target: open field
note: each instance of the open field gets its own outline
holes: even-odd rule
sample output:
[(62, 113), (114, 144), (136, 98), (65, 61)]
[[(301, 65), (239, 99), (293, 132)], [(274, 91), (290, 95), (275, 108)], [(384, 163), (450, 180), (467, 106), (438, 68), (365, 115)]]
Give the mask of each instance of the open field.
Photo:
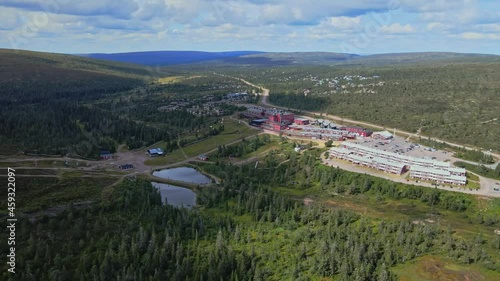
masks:
[[(246, 126), (243, 122), (229, 118), (224, 118), (224, 130), (217, 135), (208, 138), (185, 146), (181, 148), (178, 148), (162, 157), (151, 158), (145, 161), (144, 164), (150, 166), (161, 166), (168, 165), (187, 160), (187, 159), (196, 157), (203, 154), (208, 153), (221, 145), (226, 145), (245, 138), (255, 135), (260, 132), (254, 128)], [(165, 148), (165, 142), (160, 142), (150, 147), (150, 148), (155, 147)]]
[(201, 78), (204, 76), (195, 75), (193, 76), (172, 76), (159, 78), (158, 81), (161, 84), (170, 84), (177, 83), (181, 82), (185, 80), (197, 78)]
[(184, 148), (185, 153), (190, 157), (194, 157), (216, 148), (221, 145), (226, 145), (237, 140), (245, 138), (256, 134), (260, 132), (254, 128), (250, 128), (243, 123), (240, 123), (236, 120), (225, 118), (224, 123), (224, 131), (217, 135), (205, 140), (195, 143)]
[(162, 157), (157, 157), (151, 158), (145, 161), (144, 164), (150, 166), (159, 166), (172, 164), (186, 160), (186, 158), (181, 149), (177, 149), (170, 153), (168, 153)]
[(470, 281), (479, 281), (500, 280), (500, 273), (477, 266), (473, 265), (463, 265), (439, 256), (425, 256), (404, 264), (396, 266), (393, 270), (400, 278), (400, 281)]
[(476, 165), (468, 163), (461, 161), (456, 161), (458, 162), (454, 162), (454, 165), (461, 167), (485, 177), (496, 180), (500, 180), (500, 165), (498, 165), (496, 169), (491, 169), (481, 165)]
[[(304, 191), (302, 194), (307, 195), (320, 204), (324, 204), (329, 207), (353, 211), (361, 215), (381, 220), (389, 219), (402, 220), (409, 220), (416, 223), (431, 224), (439, 223), (443, 227), (449, 226), (460, 236), (468, 236), (472, 237), (480, 232), (486, 239), (493, 239), (495, 227), (491, 226), (472, 224), (471, 222), (476, 220), (482, 211), (487, 210), (491, 213), (499, 214), (492, 206), (496, 202), (483, 201), (488, 199), (477, 198), (473, 204), (478, 207), (473, 211), (462, 213), (439, 209), (438, 212), (425, 203), (414, 200), (397, 200), (385, 198), (378, 198), (373, 194), (348, 195), (320, 194), (308, 193)], [(480, 208), (479, 203), (489, 207)], [(292, 194), (300, 195), (295, 191), (291, 190)], [(318, 191), (314, 189), (310, 189), (309, 192)], [(280, 190), (284, 192), (285, 188)]]
[[(72, 203), (99, 199), (102, 189), (118, 180), (117, 178), (107, 177), (104, 176), (91, 178), (84, 178), (76, 176), (77, 177), (65, 177), (64, 179), (40, 177), (18, 177), (16, 180), (16, 208), (19, 212), (28, 213), (40, 211), (53, 207)], [(6, 201), (6, 192), (1, 192), (2, 201)]]

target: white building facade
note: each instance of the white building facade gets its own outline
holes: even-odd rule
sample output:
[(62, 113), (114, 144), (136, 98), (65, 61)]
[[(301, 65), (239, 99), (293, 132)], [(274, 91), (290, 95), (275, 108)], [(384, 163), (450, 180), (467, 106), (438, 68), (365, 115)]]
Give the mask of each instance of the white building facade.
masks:
[(466, 178), (466, 170), (462, 168), (451, 167), (450, 163), (445, 162), (414, 157), (399, 154), (380, 150), (354, 143), (344, 142), (338, 147), (330, 149), (330, 157), (338, 158), (349, 161), (353, 163), (365, 166), (386, 172), (397, 174), (403, 174), (408, 168), (410, 171), (410, 177), (437, 182), (444, 184), (465, 185), (467, 181)]

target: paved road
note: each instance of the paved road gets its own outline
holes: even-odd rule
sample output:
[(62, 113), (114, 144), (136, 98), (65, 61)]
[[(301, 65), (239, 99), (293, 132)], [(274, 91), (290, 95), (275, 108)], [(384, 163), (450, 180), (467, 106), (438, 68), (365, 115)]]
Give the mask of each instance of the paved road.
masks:
[[(406, 181), (408, 180), (403, 176), (399, 176), (392, 174), (387, 173), (353, 164), (345, 161), (333, 159), (324, 159), (324, 153), (321, 157), (324, 164), (329, 166), (338, 167), (341, 169), (349, 171), (358, 173), (367, 174), (373, 176), (390, 180), (396, 182), (432, 188), (436, 188), (435, 186), (430, 183), (424, 182), (419, 181), (418, 183), (413, 180)], [(500, 186), (495, 184), (499, 181), (488, 179), (480, 176), (480, 186), (481, 186), (479, 190), (472, 190), (464, 188), (459, 188), (457, 187), (451, 188), (447, 186), (438, 185), (438, 189), (476, 195), (492, 197), (500, 197), (500, 192), (494, 191), (493, 189), (496, 185), (496, 187), (500, 187)]]
[[(481, 188), (476, 191), (464, 190), (455, 188), (451, 189), (448, 187), (439, 187), (437, 188), (484, 196), (500, 197), (500, 192), (494, 191), (492, 188), (499, 187), (500, 181), (495, 180), (479, 176)], [(259, 89), (262, 91), (262, 99), (260, 100), (260, 104), (267, 107), (286, 109), (289, 108), (274, 105), (269, 102), (268, 99), (270, 93), (269, 89), (263, 87), (250, 82), (242, 78), (234, 77), (221, 74), (217, 74), (219, 75), (239, 80), (246, 84)], [(329, 114), (322, 114), (327, 118), (338, 121), (345, 122), (357, 125), (376, 128), (382, 130), (386, 129), (385, 127), (371, 123), (344, 118), (343, 117)], [(454, 147), (464, 148), (468, 150), (478, 150), (477, 147), (466, 146), (434, 138), (430, 139), (441, 143), (442, 142)], [(398, 130), (398, 133), (401, 134), (412, 137), (427, 137), (421, 135), (418, 133), (414, 133)], [(392, 177), (388, 178), (387, 176), (375, 175), (390, 179), (390, 180), (408, 183), (405, 179), (400, 179)], [(483, 151), (484, 153), (489, 154), (500, 160), (500, 154), (487, 151)], [(316, 115), (320, 115), (320, 112), (302, 111), (306, 113)], [(496, 168), (500, 161), (491, 165), (486, 166), (490, 168)], [(435, 187), (432, 184), (420, 183), (419, 185), (431, 187)], [(478, 163), (467, 161), (466, 162), (477, 165)], [(356, 168), (350, 167), (351, 172)], [(366, 171), (362, 171), (361, 173), (366, 173)], [(409, 183), (416, 184), (415, 182), (411, 182)]]
[[(262, 98), (260, 102), (263, 106), (285, 109), (289, 108), (277, 106), (269, 102), (268, 99), (270, 92), (270, 90), (241, 78), (218, 74), (227, 77), (239, 80), (244, 83), (253, 87), (260, 89), (262, 92)], [(386, 127), (371, 123), (362, 121), (359, 121), (330, 114), (323, 113), (323, 116), (337, 121), (349, 123), (362, 126), (371, 127), (378, 129), (385, 130)], [(431, 137), (431, 140), (444, 143), (451, 146), (460, 148), (464, 148), (468, 150), (478, 150), (478, 147), (467, 146)], [(428, 137), (420, 134), (414, 133), (398, 130), (398, 133), (401, 134), (412, 137), (423, 137), (427, 138)], [(500, 160), (500, 154), (492, 152), (487, 151), (483, 151), (484, 153), (489, 154)], [(309, 114), (318, 115), (322, 114), (322, 112), (302, 111)]]

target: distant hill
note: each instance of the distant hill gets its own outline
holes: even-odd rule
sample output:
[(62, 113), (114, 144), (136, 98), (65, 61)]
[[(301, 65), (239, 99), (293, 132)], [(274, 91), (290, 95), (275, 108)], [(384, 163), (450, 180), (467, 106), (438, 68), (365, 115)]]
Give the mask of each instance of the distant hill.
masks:
[(256, 54), (260, 54), (263, 52), (250, 51), (213, 52), (189, 51), (149, 51), (147, 52), (114, 53), (110, 54), (99, 53), (91, 54), (79, 54), (82, 56), (90, 58), (100, 59), (114, 61), (152, 66), (160, 66), (192, 63), (216, 60), (228, 58), (234, 58), (247, 55)]
[(400, 64), (416, 64), (439, 63), (481, 62), (497, 61), (500, 60), (500, 56), (495, 55), (477, 54), (470, 54), (439, 52), (404, 53), (366, 55), (351, 54), (327, 52), (293, 52), (289, 53), (283, 52), (275, 53), (263, 53), (246, 55), (196, 63), (193, 66), (209, 67), (214, 65), (219, 66), (281, 66), (304, 65), (333, 65), (370, 66)]
[(444, 63), (471, 62), (487, 62), (493, 60), (495, 61), (500, 60), (500, 56), (493, 55), (438, 52), (416, 53), (401, 53), (387, 54), (365, 55), (323, 52), (296, 52), (292, 53), (271, 53), (255, 54), (231, 58), (227, 58), (211, 62), (206, 62), (205, 64), (217, 63), (223, 65), (295, 65), (367, 65), (411, 64), (418, 63), (427, 63), (440, 62)]
[(328, 64), (348, 60), (358, 57), (360, 55), (353, 54), (349, 54), (325, 52), (293, 52), (291, 53), (279, 52), (277, 53), (268, 53), (247, 55), (241, 57), (224, 59), (222, 62), (240, 64), (265, 64), (282, 65), (305, 64)]
[(270, 52), (248, 51), (214, 52), (186, 51), (150, 51), (148, 52), (114, 53), (115, 54), (81, 54), (80, 56), (97, 59), (151, 66), (166, 66), (183, 64), (206, 67), (212, 65), (237, 66), (241, 65), (245, 66), (300, 65), (383, 65), (393, 64), (424, 63), (441, 61), (446, 62), (488, 61), (491, 59), (495, 60), (500, 58), (500, 56), (477, 54), (469, 54), (441, 52), (404, 53), (363, 55), (328, 52)]
[(447, 52), (419, 52), (415, 53), (397, 53), (379, 54), (353, 57), (352, 59), (340, 62), (340, 64), (357, 65), (376, 65), (399, 64), (428, 63), (434, 63), (438, 62), (443, 63), (477, 62), (483, 62), (500, 61), (500, 56), (497, 55), (481, 54), (455, 53)]
[(5, 49), (0, 49), (0, 91), (0, 101), (10, 101), (27, 102), (37, 100), (60, 98), (75, 95), (92, 95), (100, 93), (109, 93), (128, 89), (145, 83), (151, 76), (146, 67), (92, 59), (69, 55)]

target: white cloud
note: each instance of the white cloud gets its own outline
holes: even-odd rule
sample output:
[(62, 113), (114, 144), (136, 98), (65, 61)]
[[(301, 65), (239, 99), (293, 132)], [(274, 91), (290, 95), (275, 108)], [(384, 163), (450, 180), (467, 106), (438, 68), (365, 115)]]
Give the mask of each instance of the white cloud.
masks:
[(453, 28), (453, 25), (449, 24), (445, 24), (440, 22), (431, 22), (426, 25), (427, 29), (431, 31), (440, 31), (449, 30)]
[(381, 31), (382, 33), (389, 34), (399, 34), (414, 33), (415, 31), (414, 27), (413, 26), (409, 24), (403, 25), (399, 23), (396, 23), (394, 24), (382, 26)]
[(464, 32), (453, 37), (457, 37), (468, 40), (500, 40), (500, 34), (487, 33), (469, 32)]
[(330, 17), (321, 22), (320, 25), (321, 26), (325, 28), (331, 28), (341, 30), (353, 30), (358, 29), (362, 27), (361, 23), (361, 19), (358, 15), (358, 17), (348, 17), (343, 16), (339, 17)]
[(500, 23), (495, 23), (493, 24), (480, 24), (476, 26), (479, 31), (484, 32), (500, 33)]
[(466, 0), (431, 0), (433, 1), (427, 0), (401, 0), (393, 2), (400, 2), (402, 8), (411, 12), (422, 12), (431, 13), (447, 11), (445, 12), (453, 11), (461, 10), (466, 3), (472, 1)]
[[(20, 47), (52, 51), (56, 50), (81, 48), (80, 52), (117, 51), (154, 48), (158, 49), (179, 48), (196, 49), (215, 48), (230, 49), (234, 48), (264, 50), (292, 46), (300, 50), (311, 50), (323, 48), (334, 51), (339, 42), (364, 42), (367, 37), (369, 44), (356, 44), (370, 49), (372, 44), (386, 44), (387, 48), (398, 46), (417, 46), (417, 39), (433, 37), (434, 42), (441, 43), (443, 47), (449, 44), (450, 36), (457, 41), (475, 43), (479, 40), (496, 41), (500, 30), (499, 2), (476, 0), (364, 0), (337, 1), (325, 0), (173, 0), (89, 0), (85, 1), (67, 0), (0, 0), (0, 46), (11, 47), (5, 38), (22, 38)], [(126, 43), (134, 41), (139, 45)]]

